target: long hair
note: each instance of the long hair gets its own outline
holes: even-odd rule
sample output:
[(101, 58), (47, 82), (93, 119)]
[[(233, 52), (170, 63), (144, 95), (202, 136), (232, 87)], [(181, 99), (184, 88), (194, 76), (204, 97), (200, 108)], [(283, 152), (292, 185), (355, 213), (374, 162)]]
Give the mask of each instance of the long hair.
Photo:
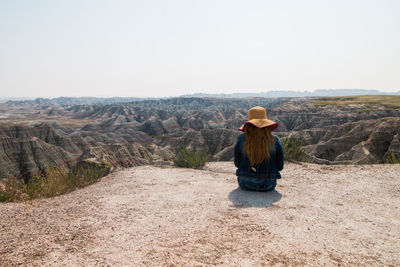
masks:
[(270, 128), (267, 127), (263, 128), (258, 128), (249, 123), (247, 123), (244, 128), (245, 140), (245, 146), (247, 155), (250, 161), (251, 165), (256, 165), (261, 163), (265, 160), (269, 160), (270, 156), (270, 152), (273, 148), (274, 140)]

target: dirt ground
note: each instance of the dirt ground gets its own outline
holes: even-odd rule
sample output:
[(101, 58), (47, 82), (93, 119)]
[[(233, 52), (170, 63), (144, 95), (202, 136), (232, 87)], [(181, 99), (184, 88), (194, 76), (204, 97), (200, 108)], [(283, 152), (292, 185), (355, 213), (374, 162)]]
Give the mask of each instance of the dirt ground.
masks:
[(233, 164), (226, 162), (208, 163), (205, 170), (180, 169), (169, 167), (145, 166), (117, 171), (95, 184), (62, 196), (25, 203), (12, 203), (0, 204), (0, 266), (22, 265), (27, 266), (205, 266), (211, 265), (248, 266), (296, 266), (300, 265), (329, 266), (400, 266), (400, 165), (334, 166), (326, 166), (310, 164), (287, 164), (275, 191), (266, 193), (248, 192), (238, 189)]

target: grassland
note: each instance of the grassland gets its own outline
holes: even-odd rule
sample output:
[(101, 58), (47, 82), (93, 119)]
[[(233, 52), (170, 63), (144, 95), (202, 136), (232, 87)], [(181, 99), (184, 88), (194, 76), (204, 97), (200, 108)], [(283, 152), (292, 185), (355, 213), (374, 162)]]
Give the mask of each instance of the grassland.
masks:
[(326, 97), (314, 99), (310, 102), (316, 105), (321, 106), (334, 105), (339, 106), (358, 105), (362, 105), (368, 108), (372, 108), (378, 106), (383, 106), (389, 108), (396, 109), (400, 109), (400, 96), (390, 95), (366, 95), (364, 96), (357, 96), (335, 97)]

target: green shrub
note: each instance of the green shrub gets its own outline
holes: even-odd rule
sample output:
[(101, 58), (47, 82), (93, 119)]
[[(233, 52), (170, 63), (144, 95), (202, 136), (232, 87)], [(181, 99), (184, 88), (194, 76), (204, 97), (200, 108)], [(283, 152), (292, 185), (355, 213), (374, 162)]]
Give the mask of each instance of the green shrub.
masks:
[(390, 153), (387, 157), (385, 161), (385, 163), (390, 164), (399, 164), (400, 162), (400, 156), (398, 157), (396, 156), (394, 152)]
[(188, 168), (202, 168), (208, 160), (210, 157), (210, 155), (206, 149), (200, 150), (195, 150), (183, 147), (180, 147), (180, 148), (177, 154), (174, 158), (173, 161), (175, 166), (179, 167)]
[(297, 162), (302, 160), (305, 154), (303, 150), (302, 149), (302, 143), (300, 139), (290, 138), (284, 138), (280, 141), (282, 141), (284, 152), (284, 156), (285, 160), (289, 161), (293, 161)]
[(7, 192), (0, 191), (0, 202), (8, 202), (10, 198), (10, 197), (7, 193)]

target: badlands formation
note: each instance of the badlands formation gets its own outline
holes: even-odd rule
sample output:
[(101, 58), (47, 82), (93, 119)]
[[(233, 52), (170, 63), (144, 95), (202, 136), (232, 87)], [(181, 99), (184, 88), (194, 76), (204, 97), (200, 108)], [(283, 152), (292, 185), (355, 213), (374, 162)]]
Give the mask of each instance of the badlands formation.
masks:
[[(312, 163), (335, 164), (373, 164), (385, 162), (390, 156), (400, 157), (400, 110), (398, 105), (385, 104), (387, 97), (378, 98), (377, 102), (371, 103), (361, 97), (355, 97), (356, 101), (343, 102), (342, 98), (317, 99), (313, 98), (252, 98), (236, 99), (182, 98), (155, 100), (136, 100), (129, 102), (117, 102), (125, 99), (110, 99), (104, 103), (91, 103), (85, 98), (76, 98), (38, 99), (30, 101), (10, 101), (0, 105), (0, 179), (10, 177), (22, 177), (27, 180), (47, 166), (62, 165), (72, 168), (82, 161), (88, 159), (108, 163), (116, 167), (130, 167), (144, 165), (170, 165), (177, 150), (181, 145), (199, 149), (207, 149), (212, 156), (211, 161), (229, 161), (233, 158), (232, 147), (238, 134), (237, 128), (246, 120), (248, 108), (258, 105), (266, 108), (269, 118), (280, 123), (275, 135), (301, 139), (306, 156), (303, 160)], [(399, 102), (400, 96), (389, 96), (390, 100)]]
[[(53, 100), (41, 99), (0, 104), (0, 180), (9, 177), (21, 177), (27, 180), (48, 166), (61, 165), (71, 168), (88, 159), (113, 165), (116, 170), (96, 183), (61, 196), (18, 203), (0, 203), (0, 266), (210, 266), (400, 266), (400, 242), (400, 164), (374, 164), (386, 162), (391, 156), (400, 157), (400, 111), (398, 106), (385, 103), (363, 103), (338, 99), (289, 98), (268, 99), (264, 98), (236, 99), (182, 98), (158, 100), (134, 100), (120, 104), (121, 99), (111, 99), (105, 103), (88, 103), (87, 99), (58, 98)], [(237, 128), (246, 120), (248, 108), (256, 105), (266, 107), (269, 118), (279, 123), (277, 136), (301, 139), (306, 156), (301, 164), (286, 163), (276, 191), (264, 193), (242, 191), (237, 186), (234, 167), (232, 163), (232, 146), (238, 134)], [(204, 170), (182, 169), (170, 167), (176, 149), (183, 145), (195, 148), (207, 148), (212, 155), (211, 161), (231, 161), (227, 162), (208, 162)]]

